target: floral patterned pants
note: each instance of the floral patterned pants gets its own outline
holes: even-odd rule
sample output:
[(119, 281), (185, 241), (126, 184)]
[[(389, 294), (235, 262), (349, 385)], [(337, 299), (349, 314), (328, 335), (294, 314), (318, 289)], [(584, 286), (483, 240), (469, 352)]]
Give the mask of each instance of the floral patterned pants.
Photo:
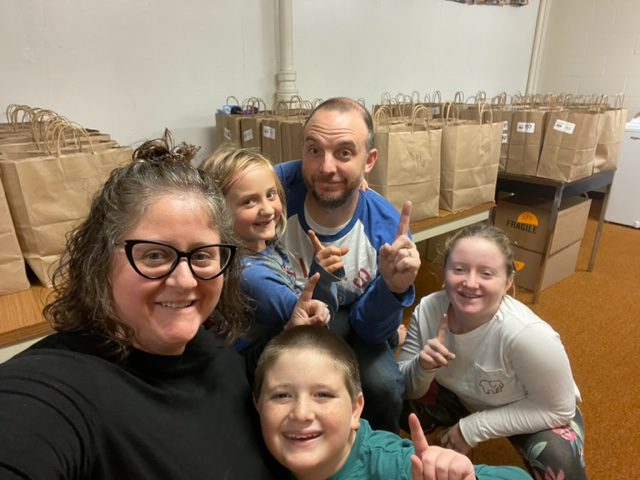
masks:
[[(544, 430), (535, 433), (515, 435), (507, 438), (520, 454), (531, 475), (537, 480), (587, 480), (584, 457), (584, 423), (580, 411), (576, 408), (576, 415), (568, 425)], [(425, 432), (431, 432), (438, 427), (450, 427), (469, 414), (456, 395), (433, 381), (425, 397), (415, 400), (405, 400), (401, 425), (408, 432), (407, 419), (409, 414), (413, 412), (418, 416)]]

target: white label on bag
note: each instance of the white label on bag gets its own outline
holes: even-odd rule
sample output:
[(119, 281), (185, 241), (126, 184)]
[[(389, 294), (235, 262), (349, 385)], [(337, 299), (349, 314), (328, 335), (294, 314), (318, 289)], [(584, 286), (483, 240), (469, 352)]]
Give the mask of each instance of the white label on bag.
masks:
[(503, 121), (503, 129), (502, 127), (503, 132), (508, 131), (509, 127), (508, 121)]
[(243, 131), (243, 140), (246, 142), (253, 140), (253, 131), (252, 129), (248, 129)]
[(274, 140), (276, 139), (276, 132), (275, 128), (267, 126), (268, 125), (263, 125), (263, 130), (262, 128), (263, 133), (263, 137), (268, 138)]
[(230, 129), (226, 128), (224, 128), (223, 135), (224, 133), (224, 138), (228, 140), (231, 140), (231, 133)]
[(527, 133), (531, 134), (535, 132), (535, 123), (525, 122), (518, 122), (517, 125), (517, 132), (522, 133)]
[(503, 133), (502, 136), (502, 142), (500, 143), (504, 144), (508, 143), (508, 133)]
[(557, 119), (554, 125), (553, 129), (570, 135), (574, 133), (576, 125), (573, 123), (559, 119)]
[(440, 106), (433, 106), (432, 109), (432, 115), (439, 115), (440, 113)]

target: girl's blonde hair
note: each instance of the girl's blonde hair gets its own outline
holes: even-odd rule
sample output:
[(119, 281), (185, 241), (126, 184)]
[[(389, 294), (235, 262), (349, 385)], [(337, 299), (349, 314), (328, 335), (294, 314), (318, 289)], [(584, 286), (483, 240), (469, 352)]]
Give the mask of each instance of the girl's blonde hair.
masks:
[(284, 189), (270, 161), (256, 149), (246, 148), (238, 148), (226, 145), (223, 145), (214, 152), (211, 156), (204, 160), (200, 166), (220, 189), (226, 197), (230, 189), (238, 178), (238, 174), (244, 171), (261, 167), (269, 169), (273, 175), (276, 187), (276, 191), (282, 203), (282, 213), (276, 225), (276, 234), (273, 240), (274, 243), (278, 242), (284, 233), (286, 226), (286, 201)]

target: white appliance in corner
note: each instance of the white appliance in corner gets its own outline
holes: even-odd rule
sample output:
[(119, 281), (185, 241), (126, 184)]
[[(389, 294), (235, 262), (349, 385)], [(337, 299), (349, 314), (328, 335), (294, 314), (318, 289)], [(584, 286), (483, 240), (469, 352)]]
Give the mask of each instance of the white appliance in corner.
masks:
[(605, 213), (605, 220), (611, 222), (627, 225), (640, 229), (640, 118), (636, 117), (633, 121), (626, 123), (624, 139), (618, 163), (617, 170), (614, 176), (607, 209)]

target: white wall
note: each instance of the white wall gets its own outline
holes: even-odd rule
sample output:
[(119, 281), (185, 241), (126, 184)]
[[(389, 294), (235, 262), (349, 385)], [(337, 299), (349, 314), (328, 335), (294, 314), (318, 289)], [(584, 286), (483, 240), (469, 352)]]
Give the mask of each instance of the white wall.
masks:
[(525, 90), (539, 1), (533, 0), (525, 7), (472, 6), (443, 0), (294, 0), (295, 63), (299, 73), (298, 85), (303, 97), (344, 95), (365, 98), (367, 105), (378, 102), (383, 91), (410, 93), (416, 89), (422, 94), (438, 89), (450, 100), (459, 89), (469, 96), (482, 89), (492, 96), (503, 91), (514, 93)]
[(625, 105), (629, 110), (630, 116), (640, 111), (640, 0), (551, 0), (537, 89), (540, 92), (564, 92), (582, 94), (606, 94), (612, 99), (618, 93), (625, 93)]
[[(276, 0), (191, 0), (182, 3), (166, 0), (4, 0), (0, 1), (0, 110), (12, 102), (50, 108), (84, 125), (111, 133), (121, 144), (131, 144), (160, 135), (165, 125), (173, 130), (175, 138), (202, 145), (204, 153), (213, 149), (213, 113), (229, 94), (241, 99), (256, 95), (270, 102), (275, 91), (278, 53)], [(524, 91), (539, 0), (531, 0), (527, 7), (468, 6), (443, 0), (293, 0), (294, 38), (294, 64), (299, 92), (306, 99), (339, 95), (365, 98), (368, 105), (378, 101), (382, 92), (430, 92), (439, 88), (446, 97), (462, 89), (468, 96), (483, 88), (490, 96), (504, 90), (510, 93)]]
[(1, 0), (0, 9), (0, 110), (12, 102), (49, 108), (86, 126), (109, 132), (122, 144), (130, 144), (161, 135), (165, 126), (173, 130), (175, 139), (189, 141), (210, 150), (213, 143), (214, 110), (229, 95), (272, 95), (276, 70), (275, 11), (273, 0), (191, 0), (187, 2), (164, 0)]

